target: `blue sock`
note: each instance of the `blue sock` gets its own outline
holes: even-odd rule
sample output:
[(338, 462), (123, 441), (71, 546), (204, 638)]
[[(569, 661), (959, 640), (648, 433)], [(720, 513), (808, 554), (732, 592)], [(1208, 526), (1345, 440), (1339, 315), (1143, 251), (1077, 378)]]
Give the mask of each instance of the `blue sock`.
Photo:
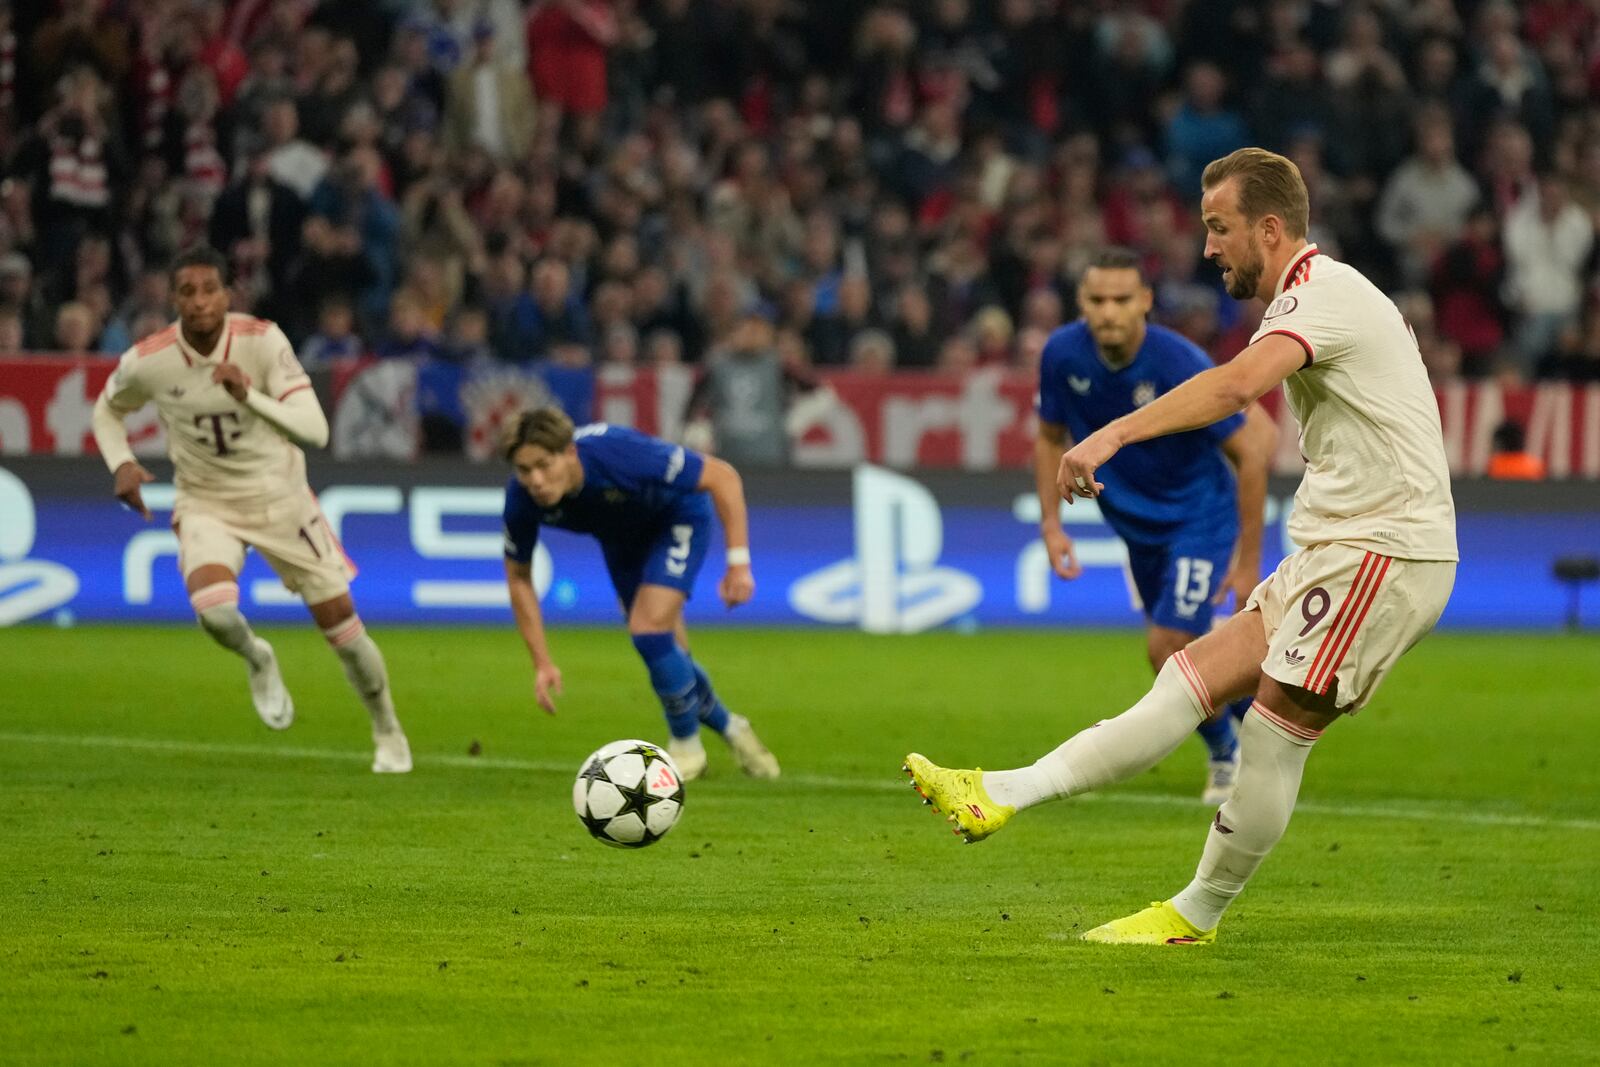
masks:
[(1254, 702), (1254, 696), (1245, 696), (1229, 705), (1227, 711), (1235, 721), (1241, 721)]
[(1238, 738), (1233, 717), (1226, 708), (1223, 714), (1198, 726), (1197, 731), (1207, 744), (1212, 761), (1233, 760), (1238, 748)]
[(712, 686), (710, 678), (703, 668), (691, 658), (691, 664), (696, 680), (696, 692), (700, 702), (700, 721), (719, 734), (725, 733), (730, 719), (729, 711), (717, 696)]
[(648, 669), (652, 686), (661, 701), (671, 735), (679, 739), (694, 737), (698, 732), (700, 724), (699, 706), (701, 702), (694, 666), (685, 652), (678, 647), (673, 632), (632, 634), (632, 641)]

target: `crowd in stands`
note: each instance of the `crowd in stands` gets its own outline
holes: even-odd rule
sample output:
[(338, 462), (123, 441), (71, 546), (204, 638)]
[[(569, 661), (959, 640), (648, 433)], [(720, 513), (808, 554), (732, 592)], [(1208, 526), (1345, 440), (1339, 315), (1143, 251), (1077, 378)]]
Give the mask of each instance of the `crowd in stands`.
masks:
[(1311, 191), (1313, 240), (1397, 295), (1436, 380), (1494, 375), (1600, 381), (1596, 232), (1600, 198), (1600, 4), (1576, 0), (908, 0), (0, 0), (0, 351), (119, 352), (170, 320), (165, 264), (182, 247), (209, 240), (232, 262), (236, 308), (278, 320), (311, 366), (352, 354), (560, 366), (713, 362), (739, 336), (761, 336), (791, 368), (1030, 368), (1050, 331), (1073, 316), (1076, 275), (1108, 243), (1136, 249), (1156, 290), (1156, 315), (1225, 360), (1249, 338), (1254, 311), (1227, 298), (1201, 252), (1199, 172), (1209, 160), (1251, 143), (1282, 151), (1298, 163)]

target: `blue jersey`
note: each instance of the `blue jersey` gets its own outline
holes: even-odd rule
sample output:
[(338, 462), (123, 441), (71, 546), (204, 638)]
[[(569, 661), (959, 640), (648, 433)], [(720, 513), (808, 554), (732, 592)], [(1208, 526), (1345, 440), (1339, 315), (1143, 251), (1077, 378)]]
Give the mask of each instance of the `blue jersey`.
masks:
[(692, 451), (625, 427), (594, 424), (578, 428), (574, 439), (584, 476), (582, 488), (548, 508), (540, 506), (513, 476), (508, 482), (504, 509), (505, 557), (527, 564), (532, 558), (542, 524), (595, 536), (609, 557), (641, 553), (677, 525), (703, 523), (711, 516), (708, 494), (698, 488), (704, 467), (704, 458)]
[[(1127, 445), (1096, 472), (1105, 489), (1098, 502), (1109, 525), (1127, 542), (1158, 545), (1202, 530), (1210, 539), (1233, 541), (1239, 533), (1235, 474), (1218, 446), (1244, 423), (1238, 413), (1205, 428)], [(1102, 357), (1086, 323), (1080, 320), (1053, 331), (1041, 356), (1038, 410), (1040, 420), (1064, 426), (1078, 442), (1098, 429), (1148, 403), (1214, 364), (1205, 353), (1181, 335), (1157, 325), (1148, 325), (1142, 346), (1128, 365), (1114, 369)]]

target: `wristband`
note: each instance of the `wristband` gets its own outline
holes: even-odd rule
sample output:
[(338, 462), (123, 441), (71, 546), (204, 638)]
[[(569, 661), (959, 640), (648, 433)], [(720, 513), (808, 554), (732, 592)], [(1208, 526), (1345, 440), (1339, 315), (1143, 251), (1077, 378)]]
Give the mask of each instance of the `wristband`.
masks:
[(728, 566), (749, 566), (751, 562), (751, 555), (748, 547), (732, 547), (726, 551), (726, 562)]

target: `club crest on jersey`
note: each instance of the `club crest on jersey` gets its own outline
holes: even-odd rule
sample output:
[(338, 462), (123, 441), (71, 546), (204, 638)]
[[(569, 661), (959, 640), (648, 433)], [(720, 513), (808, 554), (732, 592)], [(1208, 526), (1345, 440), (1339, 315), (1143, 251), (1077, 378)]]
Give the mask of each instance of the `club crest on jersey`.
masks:
[(1089, 392), (1092, 383), (1090, 379), (1069, 375), (1067, 379), (1067, 383), (1073, 391), (1079, 395), (1085, 395)]
[(608, 504), (621, 504), (627, 500), (627, 495), (624, 491), (614, 488), (609, 488), (604, 491), (604, 497)]
[(1139, 382), (1132, 391), (1132, 401), (1135, 407), (1143, 407), (1154, 401), (1157, 395), (1154, 384), (1150, 382)]
[(1263, 315), (1263, 319), (1269, 319), (1293, 312), (1297, 307), (1297, 298), (1289, 294), (1283, 294), (1274, 300), (1268, 307)]

